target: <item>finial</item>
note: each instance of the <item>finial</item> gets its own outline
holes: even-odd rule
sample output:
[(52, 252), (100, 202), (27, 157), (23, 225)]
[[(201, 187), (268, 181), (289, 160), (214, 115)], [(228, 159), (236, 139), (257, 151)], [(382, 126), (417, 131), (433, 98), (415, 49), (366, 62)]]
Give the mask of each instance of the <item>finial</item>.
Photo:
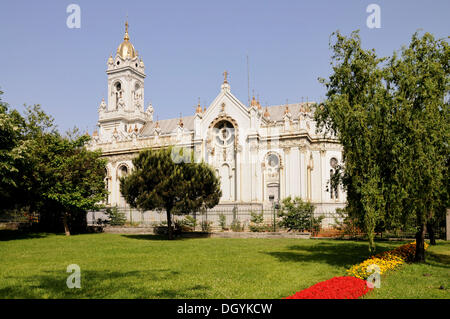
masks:
[[(128, 29), (128, 21), (127, 21), (126, 20), (125, 26), (125, 30), (124, 41), (128, 41), (129, 40)], [(128, 20), (128, 17), (127, 19)]]
[(224, 76), (224, 82), (222, 83), (228, 83), (227, 78), (227, 76), (230, 74), (225, 70), (223, 74)]
[(183, 127), (184, 123), (183, 123), (181, 111), (180, 113), (179, 125), (179, 127), (180, 126), (181, 127)]
[(202, 113), (202, 109), (200, 103), (200, 96), (198, 99), (198, 104), (196, 109), (196, 113)]
[(288, 114), (289, 113), (288, 100), (289, 99), (286, 99), (286, 103), (285, 110), (284, 114)]
[(250, 106), (255, 106), (256, 104), (255, 96), (253, 94)]

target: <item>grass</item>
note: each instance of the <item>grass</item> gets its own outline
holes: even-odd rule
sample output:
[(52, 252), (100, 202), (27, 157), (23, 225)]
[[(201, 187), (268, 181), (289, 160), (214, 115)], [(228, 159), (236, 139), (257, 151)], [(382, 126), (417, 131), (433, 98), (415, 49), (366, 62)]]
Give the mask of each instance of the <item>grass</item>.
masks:
[[(367, 243), (355, 241), (290, 239), (226, 238), (178, 239), (170, 242), (158, 236), (148, 235), (93, 234), (69, 236), (50, 234), (29, 234), (19, 235), (0, 231), (0, 298), (274, 298), (278, 299), (332, 277), (345, 275), (345, 270), (354, 264), (362, 261), (368, 256)], [(439, 242), (438, 246), (430, 248), (429, 262), (422, 265), (406, 265), (396, 272), (382, 277), (382, 288), (372, 292), (367, 298), (448, 298), (450, 243)], [(68, 289), (66, 285), (67, 274), (66, 269), (69, 264), (78, 264), (81, 269), (81, 289)], [(379, 242), (378, 247), (379, 251), (391, 249), (402, 243), (396, 242)], [(447, 290), (436, 289), (443, 284)], [(432, 276), (423, 277), (425, 272)]]

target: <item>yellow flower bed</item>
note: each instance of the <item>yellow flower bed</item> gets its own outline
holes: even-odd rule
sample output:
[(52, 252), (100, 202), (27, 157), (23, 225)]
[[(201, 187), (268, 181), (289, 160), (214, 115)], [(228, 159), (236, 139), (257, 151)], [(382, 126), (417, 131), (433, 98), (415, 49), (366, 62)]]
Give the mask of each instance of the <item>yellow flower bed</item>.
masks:
[[(405, 263), (414, 259), (416, 246), (414, 241), (413, 242), (400, 246), (390, 251), (384, 252), (376, 255), (370, 258), (359, 264), (353, 266), (347, 270), (347, 274), (361, 279), (365, 279), (371, 274), (367, 272), (367, 267), (373, 264), (377, 265), (380, 270), (380, 274), (382, 274), (389, 270), (392, 270)], [(428, 244), (425, 242), (425, 249), (428, 249)]]

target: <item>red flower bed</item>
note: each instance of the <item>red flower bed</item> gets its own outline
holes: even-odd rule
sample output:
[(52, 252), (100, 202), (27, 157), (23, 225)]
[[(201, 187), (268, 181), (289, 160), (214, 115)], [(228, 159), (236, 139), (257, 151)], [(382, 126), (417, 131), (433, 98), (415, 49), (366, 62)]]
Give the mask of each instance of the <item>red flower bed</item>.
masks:
[(342, 277), (334, 277), (328, 280), (316, 284), (308, 288), (298, 292), (291, 296), (282, 299), (356, 299), (367, 293), (371, 288), (368, 287), (366, 281), (355, 277), (344, 276)]

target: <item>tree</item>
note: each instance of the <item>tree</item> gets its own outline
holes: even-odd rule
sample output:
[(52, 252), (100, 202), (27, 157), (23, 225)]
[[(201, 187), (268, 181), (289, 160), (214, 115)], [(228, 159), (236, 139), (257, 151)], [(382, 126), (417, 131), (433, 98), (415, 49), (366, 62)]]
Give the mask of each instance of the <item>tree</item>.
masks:
[(377, 57), (374, 50), (368, 51), (362, 49), (358, 32), (353, 32), (349, 39), (337, 32), (335, 44), (330, 45), (334, 53), (332, 58), (333, 72), (328, 81), (320, 78), (327, 88), (327, 99), (317, 110), (315, 115), (319, 130), (336, 135), (343, 146), (344, 165), (339, 168), (343, 173), (337, 174), (333, 182), (341, 182), (347, 192), (347, 211), (363, 220), (369, 240), (369, 251), (375, 252), (374, 233), (377, 224), (389, 229), (406, 224), (412, 214), (416, 216), (416, 226), (418, 230), (416, 237), (416, 260), (424, 260), (423, 238), (427, 222), (436, 214), (442, 214), (443, 208), (448, 205), (448, 169), (449, 148), (448, 143), (450, 131), (449, 126), (448, 90), (449, 86), (449, 49), (445, 40), (436, 41), (429, 33), (420, 38), (414, 33), (409, 47), (402, 50), (400, 58), (395, 54), (390, 59)]
[(130, 175), (121, 178), (120, 185), (121, 192), (127, 202), (132, 207), (144, 210), (165, 210), (167, 215), (168, 233), (169, 240), (173, 238), (172, 231), (172, 214), (188, 214), (204, 208), (211, 208), (218, 204), (221, 196), (220, 183), (213, 170), (205, 163), (195, 163), (191, 160), (178, 163), (173, 160), (174, 148), (170, 147), (158, 150), (144, 150), (133, 161), (134, 169)]
[(16, 199), (17, 192), (21, 190), (20, 180), (23, 180), (21, 172), (23, 168), (27, 166), (28, 152), (29, 148), (26, 142), (24, 135), (26, 124), (24, 118), (15, 110), (9, 111), (8, 105), (1, 100), (2, 91), (0, 91), (0, 210), (10, 209), (17, 206)]
[(99, 208), (99, 204), (104, 198), (106, 194), (104, 183), (104, 169), (106, 162), (100, 159), (101, 151), (92, 152), (86, 149), (85, 145), (91, 139), (86, 135), (80, 136), (76, 130), (64, 137), (59, 134), (53, 122), (53, 118), (43, 112), (39, 105), (26, 107), (24, 117), (16, 110), (8, 111), (8, 105), (0, 101), (0, 210), (21, 210), (40, 213), (40, 226), (52, 226), (45, 229), (54, 231), (61, 223), (62, 217), (66, 235), (70, 234), (69, 226), (75, 222), (86, 224), (86, 210)]
[[(377, 219), (384, 218), (385, 203), (383, 194), (387, 193), (382, 178), (382, 173), (390, 174), (385, 169), (384, 161), (379, 160), (385, 153), (391, 141), (384, 140), (387, 124), (383, 119), (389, 101), (386, 98), (386, 91), (383, 85), (383, 71), (378, 67), (384, 60), (377, 57), (374, 51), (366, 51), (361, 48), (361, 42), (357, 32), (353, 32), (350, 38), (346, 38), (337, 31), (335, 43), (331, 45), (334, 54), (332, 60), (333, 72), (328, 81), (320, 79), (327, 89), (327, 99), (315, 112), (318, 128), (337, 136), (343, 147), (343, 160), (345, 164), (341, 180), (346, 191), (348, 203), (346, 210), (353, 216), (359, 215), (364, 224), (369, 241), (369, 249), (372, 254), (375, 250), (374, 236)], [(341, 175), (335, 174), (336, 178)], [(337, 169), (342, 170), (342, 166)]]
[(407, 203), (408, 210), (404, 214), (413, 214), (416, 218), (417, 231), (416, 236), (416, 261), (425, 261), (424, 242), (425, 233), (428, 227), (429, 234), (433, 237), (433, 222), (445, 213), (445, 207), (449, 205), (448, 178), (448, 162), (450, 155), (450, 150), (448, 142), (450, 138), (450, 110), (448, 101), (450, 85), (450, 47), (445, 40), (435, 40), (431, 34), (425, 33), (421, 38), (416, 32), (412, 37), (410, 45), (402, 48), (400, 56), (395, 55), (390, 59), (388, 85), (392, 87), (391, 91), (393, 96), (396, 114), (392, 129), (399, 142), (393, 145), (399, 159), (398, 178), (404, 186), (408, 194)]
[(85, 146), (90, 139), (87, 135), (78, 135), (75, 130), (75, 133), (66, 137), (62, 137), (57, 134), (49, 134), (45, 136), (47, 143), (41, 148), (37, 152), (41, 157), (37, 167), (42, 183), (42, 190), (43, 202), (41, 208), (44, 212), (49, 212), (44, 208), (50, 206), (62, 217), (64, 228), (66, 235), (70, 235), (70, 224), (79, 218), (85, 221), (87, 211), (102, 208), (101, 202), (104, 201), (107, 194), (104, 181), (106, 160), (101, 159), (101, 151), (88, 151)]

